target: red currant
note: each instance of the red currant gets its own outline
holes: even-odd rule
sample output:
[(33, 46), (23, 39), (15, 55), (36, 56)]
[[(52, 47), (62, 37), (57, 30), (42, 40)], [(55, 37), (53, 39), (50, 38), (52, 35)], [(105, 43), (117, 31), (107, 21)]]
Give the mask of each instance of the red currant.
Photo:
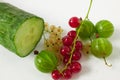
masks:
[(72, 30), (70, 31), (69, 31), (67, 35), (73, 38), (74, 41), (74, 37), (75, 38), (77, 33), (75, 32), (77, 31)]
[(55, 80), (57, 80), (61, 78), (62, 76), (58, 70), (54, 70), (52, 73), (52, 78)]
[(65, 63), (66, 64), (69, 60), (70, 56), (68, 55), (63, 58), (63, 63)]
[(62, 46), (60, 50), (60, 53), (64, 56), (69, 55), (71, 50), (71, 48), (67, 46)]
[(73, 42), (73, 39), (71, 37), (67, 36), (66, 36), (62, 38), (63, 44), (67, 46), (71, 46)]
[(82, 68), (80, 63), (78, 62), (72, 62), (70, 66), (70, 69), (72, 73), (77, 73), (81, 71), (81, 67)]
[(71, 19), (70, 17), (69, 24), (72, 28), (76, 28), (80, 26), (80, 19), (77, 17), (72, 17)]
[(68, 69), (66, 69), (63, 73), (64, 79), (70, 79), (72, 76), (72, 74), (70, 70)]
[(81, 41), (76, 41), (75, 48), (77, 50), (82, 50), (83, 45)]
[(79, 60), (81, 58), (81, 54), (80, 51), (74, 51), (73, 55), (72, 56), (72, 60)]

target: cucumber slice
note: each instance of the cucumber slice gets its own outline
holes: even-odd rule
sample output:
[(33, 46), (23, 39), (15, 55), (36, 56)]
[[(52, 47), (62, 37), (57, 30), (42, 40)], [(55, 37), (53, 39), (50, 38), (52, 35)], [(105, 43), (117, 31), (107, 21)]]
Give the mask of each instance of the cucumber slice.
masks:
[(29, 13), (22, 10), (7, 3), (0, 3), (0, 44), (2, 45), (9, 50), (17, 54), (18, 56), (23, 57), (24, 57), (30, 54), (30, 52), (34, 49), (41, 38), (42, 34), (44, 30), (44, 20), (41, 18)]
[(43, 22), (40, 20), (36, 18), (32, 18), (28, 20), (23, 23), (20, 27), (16, 33), (14, 42), (17, 50), (17, 53), (21, 56), (25, 56), (29, 53), (30, 53), (33, 48), (34, 50), (34, 46), (36, 45), (40, 38), (39, 38), (41, 35), (43, 31), (42, 32), (43, 29), (44, 28), (39, 26), (43, 25)]

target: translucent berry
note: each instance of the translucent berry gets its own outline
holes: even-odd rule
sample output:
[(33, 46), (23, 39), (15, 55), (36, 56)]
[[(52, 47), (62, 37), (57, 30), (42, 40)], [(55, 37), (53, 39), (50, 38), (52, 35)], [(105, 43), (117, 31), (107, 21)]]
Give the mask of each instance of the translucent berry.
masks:
[(72, 62), (70, 66), (70, 69), (72, 73), (77, 73), (81, 71), (81, 67), (82, 68), (80, 63), (78, 62)]
[(75, 38), (77, 33), (75, 32), (77, 31), (72, 30), (70, 31), (69, 31), (67, 35), (71, 37), (72, 37), (73, 40)]
[(54, 70), (52, 73), (52, 78), (55, 80), (57, 80), (61, 78), (62, 76), (58, 70)]
[(68, 69), (66, 69), (63, 73), (64, 80), (65, 79), (70, 79), (72, 76), (72, 74), (70, 70)]
[(67, 36), (66, 36), (62, 38), (63, 44), (67, 46), (71, 46), (73, 42), (73, 39), (71, 37)]
[(83, 45), (81, 41), (76, 41), (75, 48), (77, 50), (82, 50)]
[(72, 28), (76, 28), (80, 26), (80, 19), (77, 17), (72, 17), (71, 19), (70, 17), (69, 24)]
[(72, 49), (68, 46), (62, 46), (60, 50), (60, 53), (64, 56), (69, 55), (71, 50)]
[(70, 56), (68, 55), (63, 58), (63, 63), (65, 63), (66, 64), (69, 60)]
[(81, 55), (80, 51), (74, 51), (73, 55), (72, 56), (72, 60), (80, 60), (81, 56)]

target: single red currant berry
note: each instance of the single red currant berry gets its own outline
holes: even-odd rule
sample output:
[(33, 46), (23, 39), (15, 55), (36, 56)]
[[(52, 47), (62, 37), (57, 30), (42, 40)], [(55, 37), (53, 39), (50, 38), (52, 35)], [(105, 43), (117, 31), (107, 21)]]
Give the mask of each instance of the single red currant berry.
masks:
[(63, 63), (65, 63), (66, 64), (69, 60), (70, 56), (68, 55), (63, 58)]
[(76, 31), (72, 30), (70, 31), (69, 31), (67, 35), (71, 37), (72, 37), (73, 41), (74, 40), (77, 34)]
[(57, 80), (61, 78), (62, 76), (58, 70), (54, 70), (52, 73), (52, 78), (55, 80)]
[(72, 56), (72, 60), (80, 60), (81, 56), (81, 55), (80, 51), (74, 51), (73, 55)]
[(73, 42), (73, 39), (71, 37), (67, 36), (66, 36), (62, 38), (63, 44), (67, 46), (71, 46)]
[(80, 50), (82, 50), (83, 45), (81, 41), (76, 41), (75, 48), (75, 49), (79, 51)]
[(71, 50), (71, 48), (67, 46), (62, 46), (60, 50), (60, 53), (64, 56), (69, 55)]
[(64, 80), (65, 79), (70, 79), (72, 76), (72, 74), (70, 70), (68, 69), (66, 69), (63, 73)]
[(71, 19), (70, 17), (69, 24), (72, 28), (76, 28), (80, 26), (80, 19), (77, 17), (72, 17)]
[(80, 63), (78, 62), (72, 62), (70, 66), (70, 68), (72, 72), (73, 73), (77, 73), (81, 71), (81, 67), (82, 68)]
[(67, 69), (71, 71), (72, 74), (71, 65), (70, 63), (67, 67)]

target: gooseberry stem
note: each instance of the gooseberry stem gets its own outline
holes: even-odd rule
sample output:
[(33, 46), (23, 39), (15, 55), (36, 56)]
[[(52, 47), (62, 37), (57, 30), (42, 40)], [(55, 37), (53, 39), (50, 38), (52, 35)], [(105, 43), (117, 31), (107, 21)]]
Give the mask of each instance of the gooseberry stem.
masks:
[(113, 64), (108, 64), (105, 57), (103, 57), (105, 64), (106, 65), (109, 67), (113, 66), (111, 65)]
[(88, 19), (89, 14), (92, 4), (92, 0), (90, 0), (90, 4), (85, 18), (79, 27), (77, 31), (77, 34), (73, 42), (73, 47), (70, 53), (71, 54), (69, 60), (66, 64), (62, 70), (60, 70), (60, 74), (61, 73), (65, 70), (66, 70), (68, 65), (70, 64), (72, 60), (72, 56), (75, 49), (75, 45), (77, 38), (79, 35), (80, 30), (82, 25), (83, 25), (84, 20)]

